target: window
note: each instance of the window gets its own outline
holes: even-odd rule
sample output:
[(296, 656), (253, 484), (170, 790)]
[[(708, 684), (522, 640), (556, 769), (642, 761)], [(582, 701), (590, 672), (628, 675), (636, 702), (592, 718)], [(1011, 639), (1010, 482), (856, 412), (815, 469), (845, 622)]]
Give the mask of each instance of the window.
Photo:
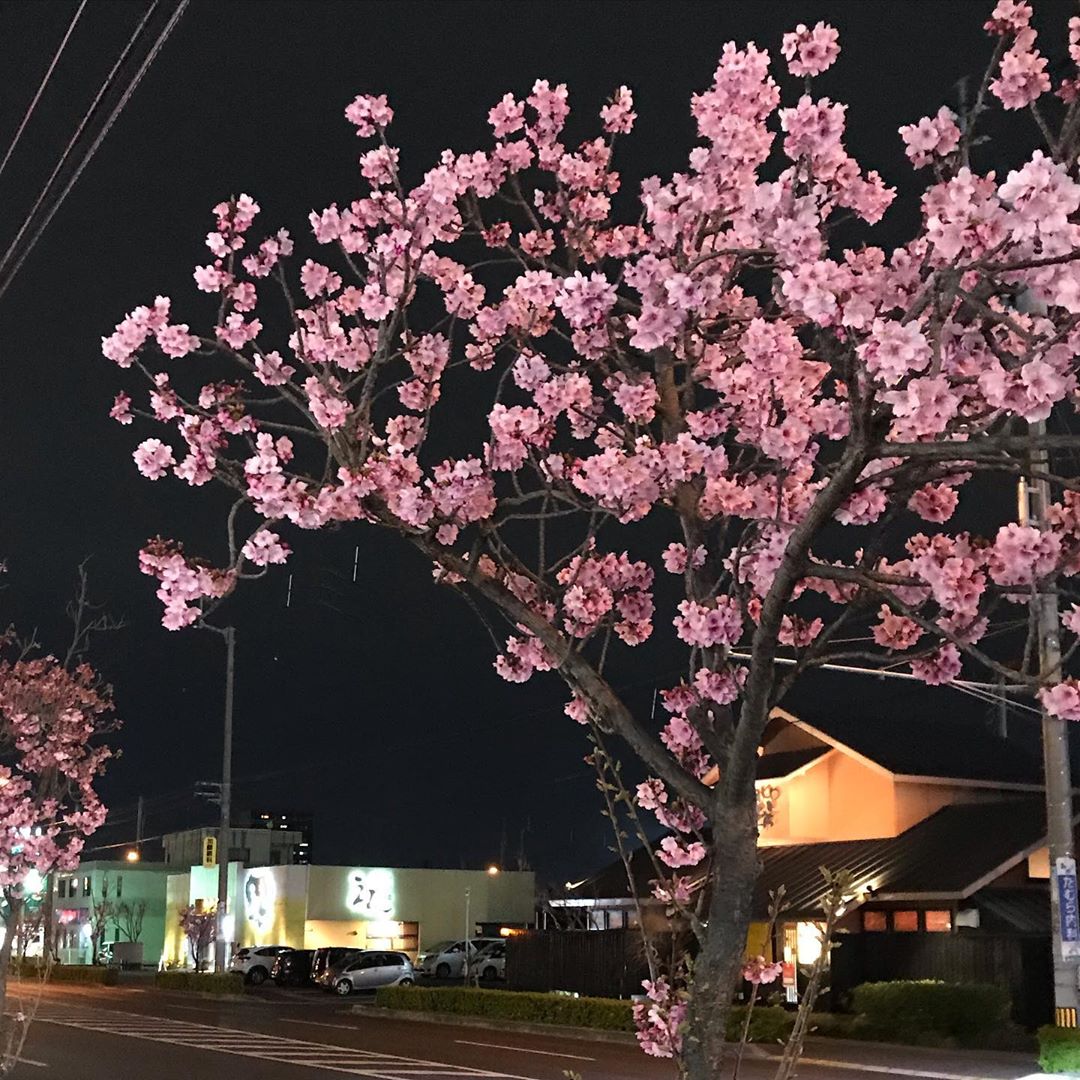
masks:
[(84, 876), (82, 883), (83, 896), (91, 896), (91, 878), (88, 876)]
[(116, 889), (115, 894), (118, 899), (122, 896), (122, 875), (118, 874), (116, 880)]
[(887, 930), (887, 914), (883, 911), (864, 911), (862, 916), (863, 930), (866, 932), (883, 932)]
[(281, 861), (281, 851), (278, 849), (273, 849), (270, 851), (269, 864), (272, 865), (280, 865)]
[(405, 958), (401, 954), (395, 953), (386, 954), (383, 962), (387, 966), (403, 966)]
[(893, 911), (893, 930), (897, 932), (916, 932), (919, 928), (918, 912), (913, 910)]
[(68, 879), (63, 878), (59, 878), (57, 884), (57, 896), (60, 898), (67, 898), (67, 891)]
[(924, 913), (925, 925), (926, 932), (950, 932), (952, 928), (952, 921), (951, 912), (946, 910), (938, 911), (927, 911)]

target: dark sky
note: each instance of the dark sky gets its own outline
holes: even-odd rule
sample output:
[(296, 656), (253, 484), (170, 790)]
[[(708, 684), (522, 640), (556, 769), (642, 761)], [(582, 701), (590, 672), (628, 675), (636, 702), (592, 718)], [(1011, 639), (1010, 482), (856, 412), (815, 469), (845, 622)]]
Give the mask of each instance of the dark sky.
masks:
[[(218, 776), (222, 659), (221, 643), (203, 633), (163, 631), (151, 581), (137, 573), (136, 550), (155, 532), (182, 538), (193, 549), (217, 555), (219, 502), (174, 480), (151, 485), (139, 477), (129, 454), (142, 434), (107, 420), (118, 372), (100, 356), (99, 341), (132, 306), (165, 292), (180, 311), (206, 309), (191, 280), (215, 201), (243, 190), (264, 207), (259, 226), (304, 232), (308, 210), (355, 197), (358, 143), (341, 110), (357, 92), (388, 92), (406, 170), (418, 175), (447, 145), (461, 151), (486, 144), (486, 111), (509, 89), (520, 95), (540, 76), (570, 84), (571, 104), (590, 118), (619, 83), (632, 85), (639, 121), (620, 161), (626, 183), (681, 167), (692, 141), (688, 96), (708, 85), (723, 41), (754, 39), (777, 55), (782, 31), (823, 18), (839, 26), (844, 53), (821, 82), (824, 92), (849, 102), (849, 145), (866, 166), (909, 183), (896, 127), (937, 109), (961, 75), (979, 72), (989, 47), (980, 27), (992, 4), (938, 0), (769, 3), (429, 3), (194, 2), (0, 306), (0, 552), (10, 564), (4, 614), (56, 641), (76, 564), (90, 555), (94, 589), (128, 625), (98, 648), (97, 661), (114, 683), (125, 727), (115, 740), (124, 753), (103, 784), (121, 840), (133, 833), (133, 801), (145, 794), (151, 834), (206, 813), (189, 799), (193, 782)], [(560, 713), (565, 691), (552, 675), (511, 687), (493, 674), (490, 642), (467, 608), (430, 584), (427, 566), (393, 538), (360, 528), (308, 539), (297, 547), (291, 607), (285, 607), (286, 573), (278, 570), (240, 599), (234, 614), (239, 635), (236, 753), (237, 798), (315, 811), (319, 861), (469, 865), (516, 853), (523, 829), (530, 863), (558, 880), (604, 861), (607, 840), (579, 729)], [(145, 5), (93, 0), (0, 186), (0, 236), (5, 247)], [(74, 1), (0, 3), (0, 147), (5, 147), (75, 7)], [(659, 646), (643, 651), (623, 678), (632, 707), (648, 711), (654, 684), (670, 685), (672, 657)], [(852, 690), (831, 680), (807, 688), (808, 705), (851, 707)], [(1070, 4), (1038, 4), (1061, 28)], [(901, 234), (911, 209), (894, 213), (881, 228)]]

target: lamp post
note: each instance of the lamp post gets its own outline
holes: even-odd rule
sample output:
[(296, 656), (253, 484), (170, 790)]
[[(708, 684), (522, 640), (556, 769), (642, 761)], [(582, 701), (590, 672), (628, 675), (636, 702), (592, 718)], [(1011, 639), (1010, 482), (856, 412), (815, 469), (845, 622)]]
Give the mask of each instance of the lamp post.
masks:
[(231, 801), (232, 743), (235, 655), (235, 628), (227, 625), (222, 631), (226, 645), (226, 668), (220, 818), (217, 850), (218, 874), (217, 929), (215, 944), (215, 970), (220, 973), (226, 971), (229, 963), (228, 944), (225, 938), (231, 920), (227, 920), (228, 910), (228, 881)]
[(471, 888), (466, 888), (465, 893), (465, 929), (466, 931), (464, 945), (465, 955), (464, 974), (466, 985), (470, 979), (471, 956), (471, 940), (472, 936), (471, 921)]

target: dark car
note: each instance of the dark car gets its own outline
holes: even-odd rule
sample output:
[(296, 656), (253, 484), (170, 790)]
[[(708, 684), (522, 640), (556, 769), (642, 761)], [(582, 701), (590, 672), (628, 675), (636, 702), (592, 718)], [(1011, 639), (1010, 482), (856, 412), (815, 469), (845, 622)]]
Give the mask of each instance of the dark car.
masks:
[(358, 954), (360, 949), (346, 947), (324, 947), (315, 950), (311, 965), (310, 980), (318, 985), (325, 985), (330, 971), (352, 957)]
[(291, 950), (278, 956), (274, 963), (271, 973), (271, 977), (278, 986), (301, 985), (308, 983), (314, 951), (310, 950)]

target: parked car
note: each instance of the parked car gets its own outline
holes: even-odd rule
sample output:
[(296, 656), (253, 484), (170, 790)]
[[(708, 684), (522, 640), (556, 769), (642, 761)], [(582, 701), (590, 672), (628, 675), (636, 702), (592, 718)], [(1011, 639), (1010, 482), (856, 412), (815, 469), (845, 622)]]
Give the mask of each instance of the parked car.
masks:
[(268, 946), (245, 947), (235, 951), (230, 964), (230, 972), (243, 974), (245, 981), (258, 986), (269, 978), (276, 959), (282, 952), (291, 951), (290, 947), (282, 945), (266, 945)]
[(346, 962), (356, 956), (362, 950), (346, 947), (326, 947), (316, 949), (312, 960), (310, 977), (312, 982), (325, 987), (333, 984), (329, 982), (331, 975)]
[(278, 986), (301, 985), (308, 983), (314, 951), (290, 949), (279, 954), (274, 963), (271, 973), (271, 977)]
[(333, 986), (337, 993), (344, 996), (354, 992), (390, 985), (412, 985), (415, 980), (415, 971), (408, 955), (398, 952), (364, 951), (337, 969)]
[(481, 949), (471, 963), (472, 970), (479, 979), (486, 980), (506, 979), (506, 943), (502, 939), (488, 945)]
[[(466, 941), (462, 940), (443, 942), (421, 952), (418, 957), (416, 968), (419, 974), (428, 977), (432, 976), (442, 979), (462, 977), (465, 973)], [(474, 938), (468, 943), (470, 966), (480, 950), (489, 945), (500, 942), (499, 938), (479, 938)]]

